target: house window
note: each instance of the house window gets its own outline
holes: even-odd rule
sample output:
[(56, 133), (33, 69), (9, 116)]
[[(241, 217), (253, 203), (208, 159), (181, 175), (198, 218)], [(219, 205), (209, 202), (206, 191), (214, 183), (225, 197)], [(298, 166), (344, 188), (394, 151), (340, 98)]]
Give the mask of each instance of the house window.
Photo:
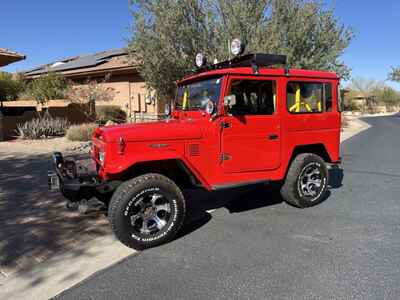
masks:
[(296, 82), (295, 82), (289, 82), (287, 86), (287, 108), (290, 113), (319, 113), (324, 111), (328, 112), (332, 111), (332, 85), (329, 83)]

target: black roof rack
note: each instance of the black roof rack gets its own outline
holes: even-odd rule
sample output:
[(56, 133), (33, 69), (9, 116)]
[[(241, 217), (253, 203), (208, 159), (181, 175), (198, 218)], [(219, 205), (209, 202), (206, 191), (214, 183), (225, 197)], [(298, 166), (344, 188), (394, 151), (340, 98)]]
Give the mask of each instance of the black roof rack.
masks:
[(258, 74), (258, 67), (265, 67), (275, 65), (285, 65), (286, 67), (287, 57), (284, 55), (269, 54), (259, 53), (249, 54), (242, 56), (233, 58), (232, 60), (225, 61), (215, 64), (209, 65), (198, 69), (194, 72), (199, 73), (207, 71), (225, 68), (248, 67), (252, 67), (253, 73)]

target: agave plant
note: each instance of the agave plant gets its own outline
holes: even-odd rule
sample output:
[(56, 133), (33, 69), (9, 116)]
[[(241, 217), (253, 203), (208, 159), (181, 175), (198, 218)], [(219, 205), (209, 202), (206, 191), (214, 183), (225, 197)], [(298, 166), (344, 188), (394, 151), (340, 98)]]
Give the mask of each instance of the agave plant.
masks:
[(17, 133), (19, 137), (23, 139), (40, 139), (59, 136), (64, 136), (67, 130), (71, 125), (69, 121), (64, 118), (54, 118), (49, 115), (46, 115), (40, 118), (33, 119), (30, 121), (17, 125)]

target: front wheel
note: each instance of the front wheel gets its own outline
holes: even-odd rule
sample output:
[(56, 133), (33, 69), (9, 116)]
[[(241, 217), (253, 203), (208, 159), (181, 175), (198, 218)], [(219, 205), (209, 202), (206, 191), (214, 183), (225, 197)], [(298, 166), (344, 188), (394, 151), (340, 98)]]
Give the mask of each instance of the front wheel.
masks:
[(302, 208), (313, 206), (320, 203), (325, 199), (328, 183), (328, 171), (325, 163), (323, 159), (317, 155), (309, 153), (304, 153), (296, 156), (290, 166), (284, 183), (281, 189), (281, 194), (285, 201), (295, 206)]
[(113, 195), (109, 205), (109, 209), (108, 213), (113, 231), (117, 238), (128, 247), (140, 250), (168, 242), (176, 235), (183, 223), (185, 215), (185, 201), (181, 191), (169, 178), (159, 174), (145, 174), (125, 182), (119, 186)]

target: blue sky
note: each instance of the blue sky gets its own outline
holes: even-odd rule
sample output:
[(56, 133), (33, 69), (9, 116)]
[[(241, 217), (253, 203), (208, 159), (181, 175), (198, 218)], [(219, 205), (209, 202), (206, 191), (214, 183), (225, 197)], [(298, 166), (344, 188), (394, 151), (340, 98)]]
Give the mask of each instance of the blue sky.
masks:
[[(65, 57), (115, 48), (123, 47), (129, 35), (129, 24), (131, 19), (128, 8), (128, 0), (71, 0), (67, 1), (51, 0), (39, 0), (33, 1), (21, 0), (3, 1), (0, 11), (0, 47), (12, 49), (28, 55), (25, 61), (13, 64), (3, 69), (11, 72), (22, 70)], [(336, 8), (336, 16), (345, 24), (353, 28), (356, 36), (344, 55), (343, 59), (353, 70), (353, 77), (359, 76), (381, 80), (385, 80), (392, 65), (400, 65), (400, 1), (394, 0), (367, 1), (359, 0), (336, 0), (334, 4)], [(391, 83), (389, 84), (400, 90), (400, 85)]]

